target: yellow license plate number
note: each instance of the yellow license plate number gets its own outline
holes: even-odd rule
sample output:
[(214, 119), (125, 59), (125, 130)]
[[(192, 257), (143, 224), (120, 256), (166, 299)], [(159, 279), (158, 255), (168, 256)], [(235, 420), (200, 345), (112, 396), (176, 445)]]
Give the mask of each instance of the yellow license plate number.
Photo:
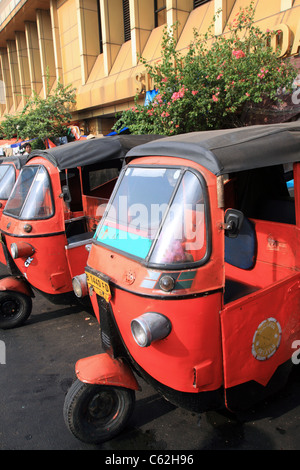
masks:
[(90, 273), (86, 272), (88, 286), (93, 288), (96, 293), (97, 294), (102, 297), (108, 302), (109, 302), (111, 298), (111, 294), (110, 287), (108, 283), (102, 279)]

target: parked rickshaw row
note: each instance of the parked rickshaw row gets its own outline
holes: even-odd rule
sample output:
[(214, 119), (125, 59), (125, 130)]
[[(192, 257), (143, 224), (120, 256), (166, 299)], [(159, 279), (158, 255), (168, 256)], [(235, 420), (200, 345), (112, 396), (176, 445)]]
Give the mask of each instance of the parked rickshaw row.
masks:
[[(73, 143), (45, 151), (33, 151), (22, 168), (1, 216), (0, 225), (3, 252), (1, 261), (7, 265), (10, 275), (0, 281), (0, 327), (4, 329), (19, 326), (26, 321), (30, 314), (34, 291), (39, 291), (53, 301), (82, 302), (92, 307), (101, 329), (102, 353), (79, 360), (75, 367), (77, 378), (65, 397), (64, 414), (66, 425), (77, 438), (87, 443), (99, 443), (112, 438), (123, 429), (132, 413), (140, 376), (174, 404), (196, 412), (226, 408), (234, 412), (248, 407), (284, 386), (292, 368), (293, 343), (300, 338), (300, 258), (299, 247), (300, 211), (300, 122), (185, 134), (172, 137), (152, 136), (117, 136)], [(293, 180), (294, 187), (286, 183)]]

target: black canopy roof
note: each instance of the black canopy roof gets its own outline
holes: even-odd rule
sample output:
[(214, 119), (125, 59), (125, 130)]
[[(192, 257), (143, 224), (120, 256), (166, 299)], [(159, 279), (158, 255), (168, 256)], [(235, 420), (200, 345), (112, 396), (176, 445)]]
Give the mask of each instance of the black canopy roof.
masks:
[(49, 149), (45, 150), (33, 150), (27, 158), (28, 161), (37, 156), (45, 157), (61, 170), (84, 166), (106, 161), (111, 160), (123, 159), (129, 150), (136, 145), (140, 145), (160, 137), (155, 135), (116, 135), (73, 142)]
[(128, 152), (127, 157), (160, 156), (178, 157), (194, 161), (202, 165), (216, 175), (286, 163), (300, 161), (300, 121), (269, 125), (258, 125), (233, 129), (215, 130), (182, 134), (157, 140), (134, 148)]
[(1, 163), (4, 164), (14, 163), (16, 168), (19, 169), (20, 169), (26, 164), (27, 160), (27, 156), (23, 155), (11, 155), (13, 156), (4, 157), (1, 159)]

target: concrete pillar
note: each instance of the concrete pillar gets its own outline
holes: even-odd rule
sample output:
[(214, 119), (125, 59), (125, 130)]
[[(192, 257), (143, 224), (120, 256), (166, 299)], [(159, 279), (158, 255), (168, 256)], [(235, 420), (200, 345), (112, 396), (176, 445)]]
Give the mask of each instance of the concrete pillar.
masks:
[(20, 31), (15, 32), (16, 41), (16, 45), (19, 71), (20, 78), (21, 96), (21, 100), (24, 107), (27, 97), (29, 97), (31, 94), (30, 78), (28, 57), (25, 33)]
[(20, 78), (19, 73), (18, 60), (16, 46), (16, 42), (12, 40), (8, 40), (7, 43), (8, 60), (11, 79), (11, 84), (13, 103), (14, 110), (18, 110), (17, 109), (21, 101), (21, 93)]
[(167, 23), (170, 27), (177, 22), (179, 23), (177, 31), (177, 36), (179, 37), (182, 30), (185, 24), (190, 13), (193, 9), (193, 0), (166, 0), (167, 18)]
[(100, 0), (100, 10), (102, 31), (103, 43), (104, 65), (105, 74), (108, 75), (116, 58), (122, 44), (123, 44), (124, 40), (123, 8), (122, 0)]
[(50, 0), (50, 11), (51, 21), (52, 33), (53, 45), (54, 57), (55, 67), (56, 79), (62, 79), (63, 74), (62, 70), (62, 66), (61, 47), (59, 33), (59, 27), (57, 9), (57, 4), (56, 0)]
[(232, 9), (235, 2), (235, 0), (214, 0), (214, 4), (215, 14), (221, 9), (221, 13), (217, 15), (215, 23), (215, 34), (220, 36), (223, 32), (228, 19), (230, 15)]
[[(49, 86), (50, 91), (55, 82), (56, 78), (56, 73), (54, 51), (53, 44), (52, 29), (50, 11), (42, 10), (36, 10), (38, 42), (39, 46), (41, 69), (41, 73), (44, 95), (46, 97), (48, 92), (47, 87)], [(49, 80), (49, 83), (46, 81)]]
[(11, 79), (9, 67), (8, 57), (7, 50), (3, 48), (3, 49), (0, 50), (0, 60), (2, 75), (3, 80), (5, 84), (5, 94), (6, 108), (4, 112), (9, 113), (13, 104), (12, 92)]
[(130, 0), (130, 13), (131, 31), (132, 53), (132, 64), (133, 66), (137, 65), (138, 61), (138, 55), (142, 55), (143, 50), (150, 35), (155, 26), (154, 23), (154, 0), (148, 0), (146, 3), (145, 0)]
[(41, 62), (38, 37), (37, 28), (36, 23), (32, 22), (25, 22), (25, 30), (27, 49), (28, 56), (30, 77), (31, 89), (39, 94), (41, 92), (43, 85), (42, 75), (41, 68)]
[(81, 69), (82, 84), (85, 84), (91, 71), (96, 59), (100, 52), (99, 28), (98, 21), (98, 8), (97, 4), (98, 0), (76, 0), (79, 41), (79, 49)]

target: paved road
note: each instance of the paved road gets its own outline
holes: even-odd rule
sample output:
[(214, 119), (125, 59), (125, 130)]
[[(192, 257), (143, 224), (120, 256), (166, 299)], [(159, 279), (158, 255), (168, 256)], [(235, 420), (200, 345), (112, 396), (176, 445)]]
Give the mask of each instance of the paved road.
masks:
[(295, 450), (300, 448), (300, 368), (295, 370), (286, 389), (277, 396), (263, 403), (236, 419), (217, 413), (205, 413), (200, 421), (198, 415), (175, 407), (162, 399), (152, 388), (141, 382), (143, 390), (137, 393), (137, 401), (134, 413), (124, 432), (115, 439), (100, 446), (93, 446), (81, 443), (70, 434), (64, 423), (62, 410), (65, 395), (74, 378), (74, 366), (77, 359), (101, 352), (99, 329), (96, 319), (79, 308), (66, 308), (62, 306), (54, 306), (41, 296), (37, 296), (34, 303), (33, 312), (25, 325), (13, 330), (0, 331), (0, 339), (6, 343), (6, 364), (0, 364), (0, 450), (97, 450), (112, 451), (118, 456), (122, 451), (147, 450), (152, 452), (181, 450), (192, 452), (204, 449), (239, 449), (243, 450), (262, 449), (276, 449)]

